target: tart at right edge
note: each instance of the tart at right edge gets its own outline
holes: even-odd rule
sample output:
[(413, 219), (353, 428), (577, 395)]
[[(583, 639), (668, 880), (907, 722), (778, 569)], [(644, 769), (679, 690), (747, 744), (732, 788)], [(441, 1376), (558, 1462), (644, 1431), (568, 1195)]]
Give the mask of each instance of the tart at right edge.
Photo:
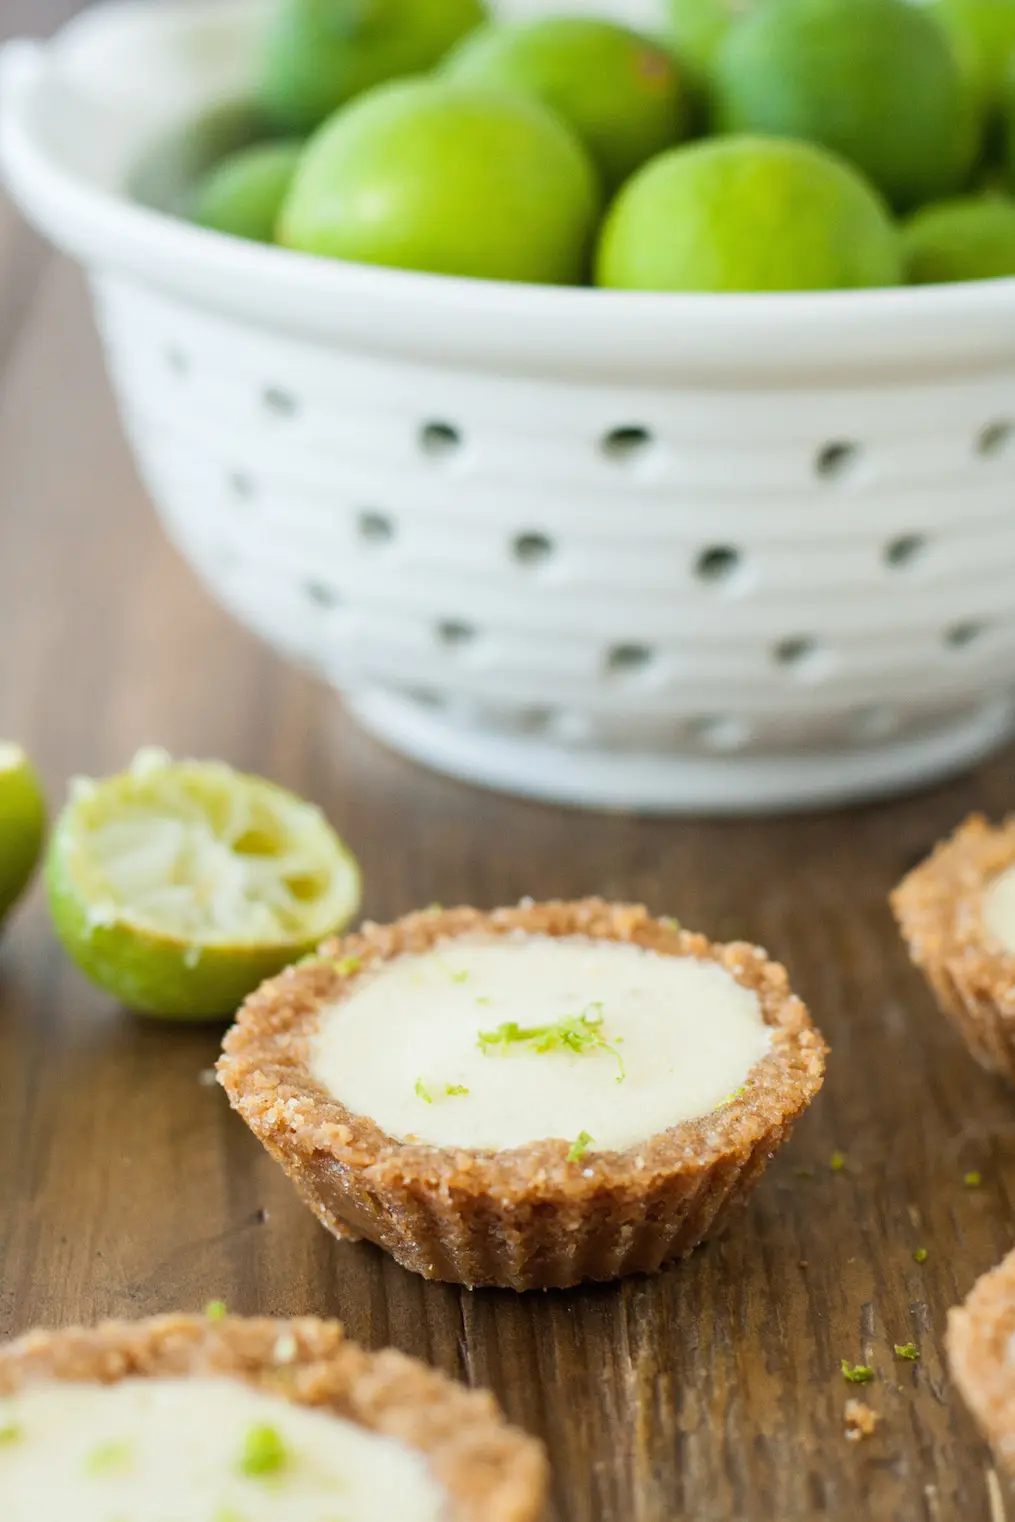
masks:
[(896, 888), (890, 900), (912, 960), (923, 971), (943, 1011), (980, 1065), (1015, 1084), (1015, 815), (996, 828), (978, 814), (970, 817)]
[[(890, 900), (911, 957), (927, 978), (940, 1006), (980, 1065), (1015, 1085), (1015, 816), (996, 827), (974, 814), (902, 881)], [(955, 1384), (1006, 1469), (1015, 1474), (1015, 1255), (1012, 1251), (997, 1268), (979, 1278), (966, 1302), (949, 1313), (947, 1348)]]

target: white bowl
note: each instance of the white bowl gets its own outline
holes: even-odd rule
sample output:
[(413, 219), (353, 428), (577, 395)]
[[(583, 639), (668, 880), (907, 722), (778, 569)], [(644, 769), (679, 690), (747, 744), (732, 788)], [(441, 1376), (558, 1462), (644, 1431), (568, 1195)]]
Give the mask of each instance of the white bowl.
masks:
[(179, 0), (99, 7), (47, 45), (18, 43), (4, 50), (0, 80), (0, 152), (11, 190), (36, 223), (87, 266), (127, 429), (168, 530), (220, 599), (271, 642), (327, 673), (366, 725), (409, 754), (465, 778), (557, 801), (648, 810), (760, 811), (835, 803), (922, 783), (972, 762), (1011, 736), (1015, 702), (1015, 281), (872, 292), (697, 297), (534, 287), (426, 276), (318, 260), (209, 234), (133, 199), (138, 164), (181, 122), (245, 88), (263, 7), (245, 0)]

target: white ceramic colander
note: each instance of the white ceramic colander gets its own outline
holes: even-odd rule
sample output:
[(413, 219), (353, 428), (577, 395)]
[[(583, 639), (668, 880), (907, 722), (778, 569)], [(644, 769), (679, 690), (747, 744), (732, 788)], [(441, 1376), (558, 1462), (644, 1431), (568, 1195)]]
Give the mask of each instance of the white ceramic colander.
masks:
[(1011, 734), (1015, 703), (1015, 280), (937, 289), (771, 296), (694, 297), (500, 285), (341, 265), (217, 237), (138, 204), (126, 192), (138, 164), (173, 126), (246, 87), (261, 7), (244, 0), (100, 7), (51, 44), (8, 47), (0, 80), (0, 147), (10, 187), (35, 222), (87, 265), (127, 428), (168, 530), (222, 602), (267, 639), (328, 674), (367, 727), (414, 756), (465, 778), (553, 800), (652, 810), (752, 811), (841, 801), (927, 781), (980, 757)]

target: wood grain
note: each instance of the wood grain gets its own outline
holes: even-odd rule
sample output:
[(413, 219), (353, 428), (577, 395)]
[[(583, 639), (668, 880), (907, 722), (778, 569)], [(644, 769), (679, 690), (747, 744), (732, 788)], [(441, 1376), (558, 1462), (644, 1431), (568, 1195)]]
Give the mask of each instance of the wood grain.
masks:
[[(225, 759), (267, 773), (317, 799), (363, 857), (370, 915), (384, 919), (431, 900), (496, 905), (528, 893), (636, 898), (720, 937), (748, 935), (784, 958), (834, 1049), (826, 1091), (727, 1238), (655, 1280), (526, 1298), (425, 1285), (370, 1248), (337, 1245), (319, 1228), (216, 1091), (201, 1080), (215, 1057), (219, 1033), (139, 1024), (81, 981), (54, 944), (38, 890), (5, 939), (0, 987), (0, 1333), (110, 1314), (146, 1314), (224, 1297), (235, 1310), (335, 1314), (366, 1344), (393, 1343), (465, 1379), (493, 1386), (514, 1418), (547, 1438), (555, 1470), (553, 1522), (759, 1522), (892, 1517), (920, 1522), (995, 1522), (1015, 1507), (949, 1383), (940, 1346), (945, 1311), (1015, 1240), (1015, 1100), (976, 1069), (933, 1008), (894, 934), (884, 897), (901, 873), (972, 807), (999, 814), (1012, 806), (1012, 754), (952, 785), (912, 800), (844, 815), (754, 823), (653, 823), (552, 810), (475, 792), (415, 769), (360, 736), (321, 685), (281, 663), (218, 612), (159, 533), (120, 436), (78, 276), (34, 245), (5, 211), (0, 216), (0, 667), (0, 731), (32, 746), (57, 804), (72, 772), (117, 769), (142, 742)], [(854, 1446), (844, 1441), (841, 1359), (872, 1363), (878, 1380), (861, 1393), (884, 1418), (874, 1438)], [(914, 1339), (923, 1351), (919, 1364), (897, 1362), (892, 1345)], [(40, 24), (66, 7), (29, 4)], [(850, 1159), (838, 1175), (827, 1166), (836, 1147)], [(968, 1169), (983, 1173), (981, 1190), (962, 1187)]]

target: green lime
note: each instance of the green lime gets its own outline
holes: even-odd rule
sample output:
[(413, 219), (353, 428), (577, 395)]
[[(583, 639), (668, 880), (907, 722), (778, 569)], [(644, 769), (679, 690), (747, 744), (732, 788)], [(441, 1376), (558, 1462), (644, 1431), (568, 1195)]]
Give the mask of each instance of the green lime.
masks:
[(569, 124), (584, 143), (599, 168), (608, 191), (613, 191), (648, 158), (679, 141), (685, 135), (690, 110), (689, 91), (676, 60), (663, 47), (626, 28), (598, 18), (549, 17), (510, 25), (493, 24), (474, 33), (449, 56), (444, 70), (452, 79), (480, 89), (516, 91), (541, 101)]
[(173, 762), (163, 751), (141, 751), (128, 772), (102, 781), (78, 781), (55, 828), (47, 859), (47, 884), (54, 923), (66, 950), (88, 976), (130, 1008), (177, 1020), (229, 1016), (253, 989), (345, 926), (359, 905), (359, 866), (317, 809), (270, 782), (238, 773), (219, 762)]
[(932, 284), (1015, 276), (1015, 200), (1002, 197), (966, 197), (929, 205), (915, 214), (904, 227), (903, 236), (909, 280), (917, 284)]
[(192, 214), (194, 221), (209, 229), (234, 236), (266, 243), (273, 242), (279, 214), (303, 150), (302, 141), (256, 144), (231, 154), (208, 171), (196, 189)]
[(343, 259), (444, 274), (513, 281), (569, 284), (583, 280), (601, 202), (596, 173), (587, 153), (569, 128), (539, 103), (519, 96), (494, 95), (450, 81), (425, 79), (382, 86), (344, 109), (311, 140), (282, 213), (278, 239), (290, 248)]
[(32, 764), (19, 746), (0, 741), (0, 924), (22, 895), (32, 877), (41, 855), (45, 831), (46, 809), (40, 782)]
[(1003, 155), (1009, 183), (1015, 188), (1015, 58), (1007, 73), (1002, 92), (1003, 138)]
[(1006, 70), (1015, 53), (1015, 0), (923, 0), (930, 15), (939, 20), (963, 56), (971, 60), (978, 94), (983, 108), (994, 112), (1001, 104)]
[(824, 146), (857, 164), (896, 206), (907, 208), (944, 195), (965, 183), (982, 137), (961, 65), (942, 28), (928, 15), (905, 0), (770, 0), (731, 31), (717, 58), (714, 83), (718, 124), (722, 130), (802, 138)]
[(729, 31), (743, 17), (765, 2), (765, 0), (667, 0), (669, 23), (668, 31), (675, 44), (678, 56), (684, 59), (701, 75), (707, 75), (718, 51)]
[(729, 137), (677, 148), (647, 164), (618, 195), (607, 217), (598, 252), (597, 281), (602, 286), (626, 289), (708, 292), (809, 290), (894, 285), (903, 278), (899, 235), (881, 198), (849, 164), (810, 144), (780, 139)]
[(267, 35), (258, 90), (259, 101), (271, 119), (286, 130), (299, 133), (312, 131), (340, 106), (366, 90), (393, 78), (423, 73), (435, 66), (455, 43), (487, 18), (484, 0), (275, 0), (274, 16)]

